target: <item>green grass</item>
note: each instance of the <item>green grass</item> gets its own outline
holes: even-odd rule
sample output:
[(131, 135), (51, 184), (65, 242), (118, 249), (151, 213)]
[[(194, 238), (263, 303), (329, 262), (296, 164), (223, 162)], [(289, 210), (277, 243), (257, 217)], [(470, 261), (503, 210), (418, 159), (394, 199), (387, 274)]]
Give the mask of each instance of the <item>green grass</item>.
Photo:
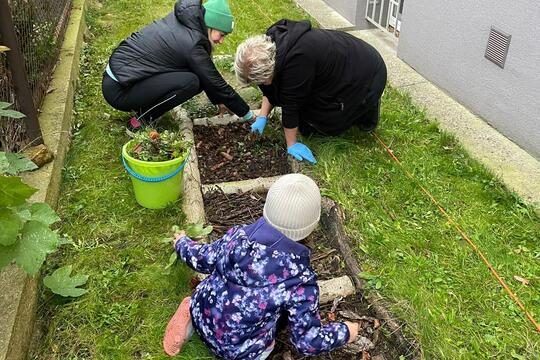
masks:
[[(379, 287), (379, 292), (393, 303), (392, 312), (407, 322), (405, 331), (419, 340), (426, 359), (537, 359), (540, 352), (540, 338), (538, 334), (490, 274), (487, 268), (413, 181), (409, 179), (373, 136), (352, 129), (341, 137), (330, 139), (313, 138), (308, 140), (320, 162), (310, 170), (322, 186), (323, 192), (343, 205), (348, 213), (347, 229), (357, 244), (356, 253), (364, 270), (375, 277), (368, 282), (369, 287)], [(453, 137), (440, 131), (434, 123), (429, 121), (424, 113), (412, 105), (411, 100), (394, 89), (388, 88), (383, 99), (382, 120), (378, 133), (394, 152), (408, 171), (440, 201), (447, 211), (471, 237), (538, 320), (540, 316), (540, 250), (540, 222), (535, 213), (476, 162), (469, 157)], [(532, 281), (530, 286), (525, 286), (514, 280), (514, 274)]]
[[(66, 245), (47, 262), (48, 271), (64, 264), (73, 264), (76, 272), (89, 275), (88, 293), (79, 299), (63, 300), (44, 290), (40, 296), (40, 325), (44, 334), (32, 358), (37, 359), (167, 359), (161, 348), (162, 335), (168, 320), (183, 297), (189, 294), (188, 284), (192, 273), (185, 265), (177, 265), (170, 276), (163, 273), (172, 248), (160, 240), (170, 235), (170, 229), (173, 224), (184, 225), (184, 219), (178, 204), (162, 211), (145, 210), (136, 204), (131, 183), (119, 160), (121, 146), (128, 140), (123, 126), (129, 115), (112, 110), (101, 96), (101, 77), (109, 56), (113, 49), (132, 32), (171, 11), (175, 1), (155, 0), (111, 0), (98, 2), (91, 0), (86, 20), (91, 34), (83, 51), (79, 89), (76, 96), (73, 143), (64, 168), (59, 211), (62, 221), (60, 232), (73, 241), (73, 245)], [(231, 1), (232, 8), (237, 14), (237, 31), (226, 39), (225, 44), (216, 48), (216, 53), (232, 53), (243, 37), (263, 32), (273, 21), (268, 18), (260, 18), (255, 7), (244, 1)], [(274, 1), (264, 6), (276, 20), (287, 15), (300, 18), (301, 14), (290, 1)], [(189, 359), (207, 359), (212, 357), (200, 340), (194, 337), (178, 358)]]

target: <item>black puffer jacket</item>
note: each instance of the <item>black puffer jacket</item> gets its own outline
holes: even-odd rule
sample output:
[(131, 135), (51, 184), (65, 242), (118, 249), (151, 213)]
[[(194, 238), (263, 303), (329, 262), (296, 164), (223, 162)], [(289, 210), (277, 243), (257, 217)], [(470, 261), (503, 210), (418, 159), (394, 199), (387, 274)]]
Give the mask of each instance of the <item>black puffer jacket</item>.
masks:
[(134, 33), (116, 48), (110, 58), (109, 63), (111, 70), (121, 85), (128, 86), (139, 81), (160, 73), (189, 71), (195, 73), (198, 77), (202, 88), (214, 104), (223, 103), (238, 116), (244, 116), (249, 111), (249, 107), (245, 102), (222, 77), (213, 64), (211, 57), (211, 46), (207, 33), (207, 28), (204, 22), (203, 8), (200, 0), (180, 0), (175, 3), (174, 11), (162, 19), (155, 21), (139, 31)]
[(277, 48), (275, 73), (271, 85), (259, 87), (273, 105), (281, 106), (283, 111), (282, 120), (284, 128), (295, 128), (303, 120), (324, 134), (335, 135), (350, 127), (358, 118), (360, 111), (367, 106), (375, 106), (385, 86), (386, 81), (373, 81), (375, 74), (385, 67), (383, 59), (375, 49), (364, 41), (344, 32), (318, 29), (312, 29), (309, 21), (293, 21), (284, 19), (277, 22), (266, 31), (276, 44)]

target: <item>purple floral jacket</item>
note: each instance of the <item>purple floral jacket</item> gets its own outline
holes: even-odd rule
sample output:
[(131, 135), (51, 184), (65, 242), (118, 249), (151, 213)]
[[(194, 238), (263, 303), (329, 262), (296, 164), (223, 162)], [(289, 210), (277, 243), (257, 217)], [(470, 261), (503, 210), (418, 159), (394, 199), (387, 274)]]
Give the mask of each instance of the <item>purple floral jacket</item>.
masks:
[(257, 359), (272, 343), (276, 336), (276, 323), (282, 313), (287, 313), (292, 342), (301, 354), (312, 355), (332, 350), (347, 343), (349, 336), (347, 325), (338, 322), (321, 325), (319, 311), (319, 291), (316, 281), (316, 276), (310, 266), (308, 248), (288, 238), (261, 218), (252, 225), (232, 227), (221, 239), (209, 244), (199, 244), (185, 236), (176, 243), (176, 252), (193, 270), (210, 275), (197, 286), (192, 296), (191, 309), (192, 320), (195, 330), (218, 357), (226, 359)]

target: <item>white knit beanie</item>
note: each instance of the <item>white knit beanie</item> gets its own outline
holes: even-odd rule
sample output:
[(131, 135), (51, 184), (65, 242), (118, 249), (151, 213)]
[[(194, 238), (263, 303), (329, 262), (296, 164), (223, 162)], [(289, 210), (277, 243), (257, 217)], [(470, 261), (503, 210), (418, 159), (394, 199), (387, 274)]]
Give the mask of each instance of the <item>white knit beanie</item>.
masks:
[(297, 241), (301, 240), (309, 235), (316, 227), (320, 218), (321, 208), (321, 197), (319, 188), (311, 178), (301, 174), (288, 174), (278, 179), (269, 189), (264, 207), (263, 214), (265, 221), (291, 239)]

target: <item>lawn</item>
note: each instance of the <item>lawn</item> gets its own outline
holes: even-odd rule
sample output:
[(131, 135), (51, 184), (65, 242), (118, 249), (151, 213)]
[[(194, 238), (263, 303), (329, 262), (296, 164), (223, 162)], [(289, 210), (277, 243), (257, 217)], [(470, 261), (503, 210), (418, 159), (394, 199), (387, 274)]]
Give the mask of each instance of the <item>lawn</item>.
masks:
[[(73, 143), (65, 166), (59, 212), (63, 220), (60, 231), (73, 241), (46, 264), (51, 268), (72, 263), (78, 272), (90, 275), (87, 295), (71, 301), (60, 300), (44, 290), (41, 296), (39, 313), (43, 337), (33, 359), (166, 359), (161, 347), (162, 334), (167, 321), (179, 302), (191, 291), (187, 285), (192, 274), (184, 265), (176, 266), (170, 275), (163, 272), (171, 249), (160, 240), (169, 235), (171, 225), (185, 225), (179, 204), (161, 211), (146, 210), (136, 204), (129, 180), (119, 161), (121, 147), (127, 140), (123, 125), (128, 116), (110, 109), (101, 96), (101, 75), (111, 52), (128, 34), (172, 10), (173, 1), (90, 0), (87, 21), (90, 33), (83, 54), (79, 90), (76, 96)], [(537, 359), (540, 352), (539, 336), (469, 247), (371, 135), (352, 130), (340, 137), (329, 139), (306, 139), (320, 162), (305, 170), (316, 178), (324, 193), (341, 203), (347, 211), (347, 229), (356, 242), (356, 253), (369, 277), (368, 286), (392, 302), (392, 312), (407, 323), (405, 332), (419, 340), (426, 359)], [(540, 317), (540, 249), (540, 222), (533, 211), (465, 153), (452, 137), (439, 131), (436, 125), (405, 96), (389, 87), (383, 99), (382, 122), (378, 133), (420, 183), (429, 189), (479, 246), (536, 317)], [(291, 1), (230, 0), (237, 21), (235, 32), (216, 50), (216, 54), (233, 54), (238, 43), (247, 36), (263, 32), (272, 22), (282, 17), (305, 18)], [(212, 357), (196, 337), (188, 345), (178, 358), (203, 359)], [(529, 279), (530, 285), (526, 286), (514, 280), (514, 274)]]
[[(470, 158), (453, 137), (439, 130), (406, 96), (389, 87), (383, 97), (382, 122), (377, 132), (416, 180), (412, 181), (373, 136), (352, 129), (341, 137), (333, 139), (312, 138), (309, 142), (318, 157), (319, 164), (311, 169), (326, 194), (339, 202), (347, 209), (349, 233), (357, 240), (357, 255), (368, 276), (368, 286), (378, 291), (393, 303), (393, 313), (408, 323), (404, 331), (418, 338), (426, 359), (489, 359), (498, 358), (537, 359), (540, 352), (540, 337), (474, 252), (420, 189), (418, 183), (427, 188), (478, 246), (538, 320), (540, 316), (540, 293), (538, 289), (540, 278), (540, 221), (533, 211), (479, 164)], [(527, 287), (515, 280), (515, 274), (531, 281)]]

